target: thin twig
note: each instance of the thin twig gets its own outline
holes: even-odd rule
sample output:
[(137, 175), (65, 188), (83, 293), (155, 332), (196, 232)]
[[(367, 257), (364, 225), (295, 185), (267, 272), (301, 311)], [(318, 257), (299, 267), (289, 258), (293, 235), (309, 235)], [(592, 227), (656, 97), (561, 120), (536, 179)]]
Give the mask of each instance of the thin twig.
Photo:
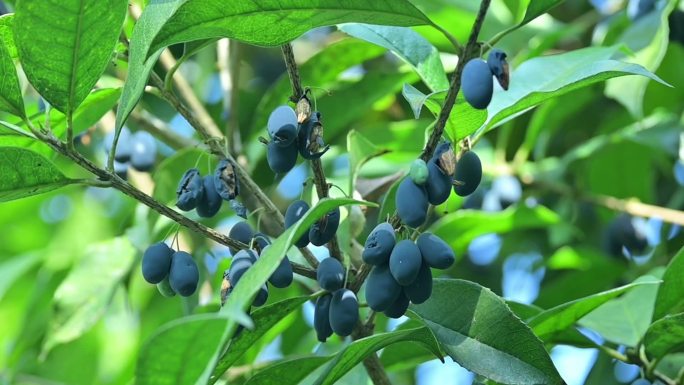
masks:
[[(304, 96), (304, 91), (296, 62), (294, 56), (291, 44), (287, 43), (282, 46), (282, 50), (293, 93), (290, 98), (291, 101), (296, 103), (300, 98)], [(329, 197), (329, 186), (320, 159), (312, 159), (310, 162), (314, 178), (314, 182), (319, 200)], [(329, 243), (329, 248), (331, 256), (341, 261), (343, 259), (336, 234)]]
[[(420, 156), (424, 161), (428, 161), (432, 155), (444, 132), (444, 130), (459, 93), (461, 84), (461, 74), (465, 65), (471, 58), (479, 53), (477, 40), (488, 9), (492, 0), (482, 0), (481, 4), (466, 45), (460, 52), (459, 59), (455, 71), (452, 75), (450, 86), (447, 93), (445, 101), (431, 134)], [(371, 269), (367, 264), (363, 264), (359, 270), (357, 277), (357, 282), (354, 282), (351, 287), (357, 291), (361, 286)], [(398, 228), (401, 222), (395, 210), (389, 221), (394, 228)]]
[[(163, 88), (163, 80), (152, 71), (151, 78), (152, 83), (159, 89), (161, 96), (175, 108), (199, 134), (205, 142), (213, 154), (227, 158), (233, 163), (237, 171), (241, 189), (246, 190), (248, 194), (256, 199), (259, 204), (278, 227), (278, 232), (282, 232), (284, 225), (284, 217), (275, 205), (265, 194), (249, 175), (245, 169), (233, 158), (231, 154), (227, 153), (216, 138), (212, 137), (200, 121), (196, 119), (194, 115), (176, 96), (173, 92), (168, 91)], [(318, 259), (306, 248), (300, 248), (300, 251), (309, 264), (314, 268), (318, 266)]]

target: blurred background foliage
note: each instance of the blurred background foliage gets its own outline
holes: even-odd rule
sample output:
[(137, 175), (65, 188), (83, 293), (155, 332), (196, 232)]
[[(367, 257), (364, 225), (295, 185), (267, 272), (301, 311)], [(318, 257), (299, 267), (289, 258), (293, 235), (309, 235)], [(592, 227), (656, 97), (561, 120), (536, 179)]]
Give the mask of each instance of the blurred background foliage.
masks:
[[(454, 195), (431, 213), (429, 229), (450, 241), (457, 253), (457, 263), (442, 275), (476, 281), (522, 308), (547, 308), (623, 284), (646, 274), (659, 276), (670, 258), (684, 243), (684, 231), (654, 216), (631, 219), (636, 229), (647, 238), (647, 246), (610, 255), (605, 242), (609, 226), (620, 214), (604, 198), (636, 199), (648, 204), (684, 210), (684, 153), (682, 117), (684, 110), (684, 3), (659, 1), (655, 10), (633, 21), (628, 17), (626, 0), (569, 0), (500, 40), (496, 45), (507, 52), (513, 69), (531, 58), (592, 46), (616, 47), (615, 58), (641, 64), (673, 87), (633, 76), (617, 78), (556, 97), (476, 138), (475, 149), (483, 161), (486, 178), (476, 193), (465, 200)], [(181, 245), (192, 252), (201, 267), (201, 287), (193, 298), (164, 298), (138, 274), (141, 254), (147, 245), (166, 237), (174, 228), (170, 222), (112, 189), (72, 187), (0, 204), (0, 382), (18, 384), (130, 384), (141, 344), (164, 323), (186, 315), (217, 310), (222, 272), (228, 265), (229, 250), (183, 229), (179, 232)], [(433, 119), (428, 108), (416, 119), (401, 91), (406, 83), (425, 93), (429, 91), (410, 67), (384, 48), (354, 39), (330, 26), (311, 31), (293, 43), (305, 86), (310, 86), (325, 123), (325, 140), (334, 146), (322, 159), (335, 197), (351, 193), (349, 144), (364, 137), (386, 154), (362, 166), (355, 187), (365, 198), (380, 202), (423, 147), (425, 133)], [(311, 196), (309, 168), (303, 162), (282, 178), (275, 178), (265, 162), (265, 148), (258, 140), (272, 107), (285, 103), (290, 91), (280, 50), (233, 43), (240, 76), (235, 88), (226, 87), (218, 72), (216, 43), (210, 43), (183, 62), (179, 69), (221, 128), (233, 119), (239, 128), (240, 160), (283, 212), (292, 199)], [(159, 161), (151, 174), (128, 170), (129, 180), (164, 203), (172, 204), (176, 184), (183, 170), (196, 165), (206, 174), (216, 162), (187, 144), (194, 140), (192, 127), (170, 106), (152, 93), (146, 93), (128, 125), (132, 131), (162, 128), (178, 138), (175, 147), (159, 142)], [(336, 338), (324, 345), (318, 344), (311, 328), (313, 304), (307, 302), (301, 310), (293, 312), (250, 348), (225, 377), (226, 383), (243, 383), (256, 368), (287, 356), (336, 352), (345, 342)], [(113, 111), (128, 67), (119, 55), (77, 115), (76, 131), (82, 134), (78, 150), (104, 164), (103, 139), (113, 128)], [(380, 356), (395, 384), (470, 384), (479, 379), (454, 363), (442, 365), (426, 351), (409, 349), (405, 342), (385, 349)], [(639, 374), (636, 367), (611, 361), (595, 349), (557, 345), (550, 350), (555, 363), (568, 384), (613, 384), (630, 382)], [(461, 41), (466, 41), (479, 4), (471, 0), (411, 0), (421, 10)], [(642, 287), (621, 298), (634, 323), (594, 337), (619, 345), (635, 344), (628, 336), (644, 332), (649, 323), (654, 287)], [(517, 0), (494, 0), (480, 36), (483, 42), (515, 24), (524, 9)], [(454, 47), (434, 29), (418, 26), (414, 29), (439, 49), (445, 68), (451, 72), (456, 62)], [(355, 222), (354, 232), (361, 244), (377, 220), (393, 210), (391, 198), (381, 209), (369, 209), (365, 227)], [(272, 290), (269, 303), (307, 293), (313, 281), (297, 276), (298, 284), (284, 290)], [(225, 206), (216, 218), (201, 221), (225, 233), (239, 219)], [(586, 328), (602, 331), (613, 313), (608, 308), (581, 321)], [(361, 365), (340, 380), (341, 385), (369, 382)], [(49, 155), (69, 177), (84, 177), (83, 172), (63, 158)], [(41, 106), (34, 91), (26, 90), (28, 114), (39, 114)], [(684, 356), (674, 354), (661, 368), (676, 372), (684, 364)], [(394, 329), (399, 323), (379, 317), (378, 330)], [(15, 145), (23, 139), (0, 136), (0, 144)], [(169, 47), (177, 59), (190, 47)], [(319, 259), (327, 255), (327, 249), (311, 247)], [(350, 226), (341, 226), (340, 237), (350, 238)], [(46, 146), (33, 143), (34, 150), (51, 155)], [(129, 37), (134, 21), (129, 16), (124, 30)], [(59, 113), (53, 112), (53, 129), (59, 129)], [(12, 12), (12, 1), (5, 1), (5, 11)], [(156, 73), (165, 74), (165, 68), (157, 64)], [(258, 212), (249, 218), (257, 226)]]

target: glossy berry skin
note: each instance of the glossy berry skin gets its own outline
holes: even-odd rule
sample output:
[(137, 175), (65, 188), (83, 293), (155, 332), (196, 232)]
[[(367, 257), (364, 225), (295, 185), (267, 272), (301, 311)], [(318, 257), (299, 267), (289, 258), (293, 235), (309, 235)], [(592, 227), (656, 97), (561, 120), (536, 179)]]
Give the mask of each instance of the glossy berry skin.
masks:
[(461, 77), (461, 89), (466, 100), (474, 109), (486, 109), (491, 100), (493, 92), (493, 77), (488, 65), (484, 60), (477, 58), (469, 61), (464, 67)]
[(404, 287), (404, 291), (407, 297), (415, 304), (420, 304), (428, 300), (432, 292), (432, 285), (433, 283), (431, 270), (427, 264), (423, 263), (415, 280), (409, 285)]
[(213, 176), (208, 175), (202, 178), (203, 186), (203, 193), (197, 203), (196, 211), (200, 217), (206, 217), (204, 218), (213, 217), (220, 210), (222, 202), (221, 197), (216, 190)]
[(366, 282), (365, 292), (366, 300), (370, 308), (378, 312), (387, 310), (398, 298), (402, 290), (401, 286), (394, 278), (391, 273), (388, 265), (381, 265), (373, 267)]
[(379, 265), (388, 263), (390, 255), (396, 243), (396, 236), (393, 227), (388, 222), (384, 222), (377, 225), (369, 235), (365, 243), (362, 254), (362, 258), (365, 263), (375, 265)]
[(329, 315), (331, 328), (338, 336), (349, 336), (352, 332), (359, 318), (359, 308), (358, 301), (355, 294), (351, 290), (345, 289), (339, 289), (333, 293), (332, 299), (330, 305), (330, 311)]
[(171, 266), (169, 274), (169, 279), (170, 285), (174, 291), (182, 296), (190, 296), (196, 291), (199, 281), (199, 271), (197, 265), (190, 254), (182, 251), (178, 251), (173, 254)]
[(335, 235), (339, 226), (340, 218), (340, 209), (337, 207), (327, 213), (324, 217), (320, 219), (312, 225), (309, 231), (309, 241), (316, 246), (321, 246), (331, 241)]
[(296, 165), (298, 151), (296, 145), (292, 144), (288, 146), (284, 147), (279, 146), (275, 141), (270, 141), (267, 147), (267, 159), (269, 166), (274, 173), (279, 174), (286, 173), (292, 169)]
[(317, 269), (317, 281), (322, 288), (331, 292), (342, 288), (344, 285), (345, 270), (341, 262), (334, 258), (329, 257), (322, 260)]
[(409, 175), (411, 179), (415, 184), (419, 185), (423, 185), (427, 182), (428, 178), (428, 167), (425, 161), (421, 159), (415, 159), (411, 164)]
[(258, 258), (258, 255), (256, 251), (251, 249), (244, 249), (246, 250), (241, 250), (236, 253), (233, 257), (233, 262), (237, 259), (245, 259), (249, 260), (251, 264), (255, 263)]
[(267, 302), (268, 296), (268, 289), (267, 284), (263, 284), (259, 290), (252, 304), (253, 306), (258, 307), (262, 306)]
[(167, 297), (173, 297), (177, 294), (176, 293), (173, 289), (170, 284), (168, 274), (163, 280), (156, 285), (156, 286), (158, 290), (162, 296)]
[(130, 163), (132, 167), (139, 171), (148, 171), (152, 169), (155, 163), (157, 154), (157, 146), (156, 141), (152, 135), (145, 131), (139, 131), (131, 136), (131, 148)]
[(195, 167), (186, 171), (182, 177), (176, 192), (177, 196), (177, 201), (176, 206), (183, 211), (190, 211), (196, 207), (199, 200), (203, 193), (203, 181), (199, 171)]
[(142, 263), (142, 275), (146, 281), (152, 284), (156, 284), (161, 282), (168, 276), (172, 258), (174, 251), (163, 242), (158, 242), (148, 247), (143, 254)]
[(655, 9), (656, 0), (629, 0), (627, 7), (627, 15), (630, 20), (635, 21), (649, 13)]
[[(289, 286), (293, 281), (293, 272), (291, 264), (289, 259), (286, 255), (281, 261), (276, 270), (272, 274), (269, 279), (269, 283), (277, 288), (285, 288)], [(263, 254), (270, 246), (267, 246), (262, 250)]]
[(245, 256), (244, 258), (239, 258), (235, 257), (232, 261), (228, 271), (228, 276), (231, 286), (235, 286), (239, 281), (244, 274), (253, 264), (249, 257)]
[[(289, 205), (286, 211), (284, 220), (286, 229), (290, 227), (305, 215), (305, 213), (309, 210), (310, 206), (305, 201), (301, 200), (296, 200)], [(307, 230), (294, 244), (298, 247), (306, 247), (309, 242), (309, 235)]]
[(307, 121), (299, 125), (298, 140), (297, 144), (299, 153), (302, 157), (309, 160), (318, 159), (329, 150), (330, 147), (324, 143), (322, 135), (322, 129), (321, 116), (320, 112), (313, 112)]
[[(229, 237), (242, 243), (249, 245), (251, 240), (254, 235), (253, 231), (251, 227), (247, 222), (241, 221), (232, 226), (228, 234)], [(228, 248), (233, 256), (239, 251), (231, 247)]]
[[(125, 163), (129, 161), (131, 156), (132, 148), (131, 138), (132, 134), (126, 126), (122, 127), (120, 132), (115, 155), (115, 162)], [(113, 145), (115, 134), (114, 130), (107, 133), (104, 139), (104, 149), (107, 155), (110, 152)]]
[(406, 286), (412, 283), (416, 278), (419, 272), (422, 262), (422, 257), (419, 249), (416, 244), (409, 240), (402, 240), (396, 244), (391, 254), (389, 264), (392, 275), (399, 284), (403, 286)]
[(239, 183), (235, 167), (231, 162), (226, 159), (222, 159), (219, 163), (214, 171), (213, 178), (214, 187), (221, 198), (227, 201), (233, 200), (235, 198), (239, 195)]
[(395, 201), (397, 212), (400, 219), (407, 225), (411, 227), (418, 227), (424, 223), (427, 215), (428, 205), (428, 200), (427, 193), (424, 187), (416, 185), (410, 178), (405, 178), (400, 184), (397, 190)]
[(631, 383), (631, 385), (652, 385), (652, 383), (646, 379), (640, 378)]
[(408, 308), (410, 302), (408, 298), (403, 291), (402, 291), (398, 297), (392, 305), (388, 309), (383, 312), (387, 317), (397, 319), (403, 316), (406, 312)]
[(253, 239), (254, 247), (259, 255), (261, 255), (261, 254), (265, 248), (271, 244), (271, 240), (265, 234), (261, 233), (256, 233)]
[(428, 162), (428, 180), (426, 184), (426, 190), (429, 204), (438, 205), (444, 203), (449, 197), (453, 185), (451, 176), (444, 173), (437, 164), (434, 159)]
[(499, 49), (492, 49), (489, 54), (487, 59), (487, 63), (493, 76), (495, 77), (501, 86), (504, 90), (508, 90), (509, 82), (509, 68), (508, 64), (506, 60), (507, 54)]
[(297, 136), (297, 131), (298, 123), (295, 111), (290, 107), (286, 105), (278, 107), (270, 114), (267, 125), (267, 129), (270, 137), (275, 144), (280, 147), (288, 147), (293, 144)]
[(424, 262), (428, 264), (431, 267), (441, 269), (447, 269), (455, 262), (455, 255), (453, 249), (443, 240), (437, 236), (429, 232), (425, 232), (418, 237), (416, 241)]
[(454, 179), (456, 182), (460, 182), (462, 184), (454, 184), (454, 190), (457, 195), (464, 197), (469, 195), (475, 191), (481, 182), (482, 176), (482, 166), (479, 157), (472, 151), (468, 151), (460, 158), (457, 164)]
[(316, 332), (318, 341), (324, 342), (334, 333), (330, 324), (330, 304), (332, 300), (332, 294), (325, 294), (317, 299), (314, 309), (314, 328)]

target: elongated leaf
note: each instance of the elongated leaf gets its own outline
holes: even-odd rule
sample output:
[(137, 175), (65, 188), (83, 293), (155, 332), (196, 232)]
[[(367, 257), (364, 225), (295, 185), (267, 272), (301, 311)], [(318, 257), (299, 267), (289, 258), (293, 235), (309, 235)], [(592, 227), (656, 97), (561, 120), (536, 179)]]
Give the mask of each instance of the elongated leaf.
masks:
[(559, 333), (566, 330), (586, 315), (603, 304), (635, 287), (642, 285), (656, 285), (662, 281), (648, 276), (648, 279), (640, 280), (630, 284), (565, 303), (542, 312), (529, 320), (528, 324), (536, 334), (543, 340), (549, 340)]
[[(96, 90), (89, 94), (79, 107), (75, 111), (73, 115), (73, 129), (74, 135), (85, 131), (94, 125), (108, 112), (113, 109), (121, 95), (121, 88), (104, 88)], [(51, 110), (51, 126), (53, 133), (57, 136), (63, 135), (66, 131), (66, 116), (54, 110)], [(39, 121), (43, 122), (44, 118)]]
[[(438, 113), (442, 106), (432, 99), (431, 98), (435, 93), (425, 94), (421, 92), (414, 87), (409, 84), (405, 84), (402, 90), (402, 94), (409, 104), (410, 105), (416, 119), (420, 117), (421, 112), (424, 105), (429, 104), (430, 111), (436, 111), (435, 117)], [(436, 93), (444, 92), (440, 91)]]
[(30, 82), (51, 105), (68, 115), (77, 108), (90, 92), (105, 69), (110, 60), (125, 18), (128, 2), (124, 0), (70, 0), (61, 2), (43, 1), (21, 1), (16, 4), (16, 14), (14, 22), (14, 34), (22, 66)]
[(162, 50), (148, 52), (150, 44), (167, 19), (187, 0), (151, 0), (145, 8), (141, 16), (136, 23), (130, 41), (128, 64), (128, 74), (125, 82), (116, 116), (116, 130), (119, 131), (141, 97), (150, 74), (154, 65), (161, 54)]
[(378, 206), (371, 202), (359, 201), (347, 198), (333, 199), (326, 198), (319, 201), (317, 205), (312, 208), (294, 225), (281, 234), (272, 244), (265, 253), (263, 253), (257, 261), (241, 278), (239, 282), (234, 288), (221, 312), (223, 313), (240, 312), (247, 308), (258, 291), (276, 269), (288, 250), (299, 237), (316, 221), (334, 208), (344, 205), (358, 204), (373, 207)]
[(653, 359), (659, 359), (670, 353), (681, 352), (684, 348), (684, 313), (673, 314), (666, 316), (653, 323), (646, 332), (643, 342), (648, 356)]
[(535, 228), (544, 228), (550, 225), (560, 223), (560, 219), (556, 213), (543, 206), (531, 208), (522, 205), (517, 207), (499, 212), (491, 212), (468, 210), (460, 210), (446, 215), (430, 226), (429, 230), (449, 242), (456, 252), (464, 251), (471, 240), (481, 235), (492, 233), (504, 233), (516, 230)]
[[(663, 60), (668, 49), (669, 37), (669, 27), (668, 18), (679, 2), (678, 0), (668, 0), (666, 6), (661, 8), (656, 12), (650, 12), (642, 18), (632, 23), (617, 43), (626, 45), (632, 53), (621, 58), (626, 61), (640, 65), (650, 71), (655, 72)], [(605, 91), (606, 95), (613, 98), (622, 104), (636, 117), (643, 117), (643, 99), (650, 79), (639, 77), (633, 78), (613, 79), (608, 81)]]
[(20, 117), (25, 117), (24, 107), (22, 94), (15, 66), (8, 48), (8, 43), (3, 40), (0, 43), (0, 73), (2, 73), (0, 80), (0, 110), (8, 112)]
[[(629, 346), (636, 346), (648, 328), (653, 313), (654, 303), (658, 286), (654, 285), (644, 285), (633, 289), (621, 297), (607, 302), (580, 320), (579, 324), (595, 331), (602, 335), (606, 340)], [(653, 280), (653, 277), (645, 276), (638, 280)]]
[(0, 202), (8, 201), (43, 193), (53, 190), (74, 182), (73, 180), (67, 178), (48, 160), (41, 155), (27, 149), (15, 147), (0, 147)]
[(220, 358), (211, 378), (211, 382), (214, 382), (243, 355), (245, 351), (249, 348), (265, 334), (284, 318), (298, 308), (309, 299), (308, 295), (291, 298), (259, 308), (251, 314), (251, 316), (255, 326), (253, 330), (245, 330), (238, 336), (233, 339), (224, 355)]
[(43, 350), (44, 355), (56, 345), (74, 340), (89, 330), (103, 315), (115, 290), (129, 270), (135, 259), (136, 250), (127, 239), (117, 238), (112, 240), (90, 246), (83, 253), (83, 257), (80, 262), (60, 285), (55, 293), (55, 311)]
[(497, 382), (508, 384), (564, 384), (552, 362), (542, 343), (523, 322), (512, 313), (503, 300), (489, 290), (473, 282), (451, 279), (436, 279), (434, 283), (432, 297), (422, 305), (412, 305), (411, 309), (419, 315), (435, 334), (443, 349), (456, 361), (465, 368)]
[(442, 355), (440, 349), (433, 333), (427, 327), (422, 327), (406, 330), (399, 330), (391, 332), (373, 335), (356, 341), (337, 354), (334, 359), (324, 371), (314, 384), (325, 385), (333, 384), (346, 373), (359, 363), (367, 356), (391, 344), (404, 341), (412, 341), (420, 343), (434, 354), (437, 358), (442, 359)]
[(40, 253), (32, 253), (18, 256), (0, 263), (0, 274), (3, 278), (0, 282), (0, 301), (13, 284), (13, 283), (32, 268), (43, 259), (43, 255)]
[(173, 44), (202, 39), (225, 37), (256, 45), (275, 46), (291, 41), (307, 31), (317, 27), (350, 22), (372, 23), (388, 25), (407, 26), (430, 24), (426, 16), (406, 0), (378, 0), (371, 3), (364, 0), (350, 0), (343, 2), (332, 0), (320, 0), (314, 3), (301, 0), (246, 0), (238, 2), (228, 2), (219, 7), (214, 6), (213, 0), (193, 0), (183, 5), (167, 22), (156, 37), (149, 51), (153, 53), (159, 49)]
[(332, 359), (332, 356), (304, 356), (280, 361), (270, 365), (259, 371), (246, 382), (245, 385), (271, 385), (298, 384), (314, 371), (321, 366)]
[(497, 89), (487, 110), (487, 120), (479, 126), (472, 125), (477, 119), (466, 119), (462, 124), (458, 117), (477, 113), (472, 108), (466, 107), (473, 111), (457, 114), (451, 113), (458, 122), (458, 132), (448, 132), (452, 139), (459, 140), (474, 133), (480, 135), (488, 130), (509, 120), (546, 100), (592, 84), (616, 77), (630, 75), (640, 75), (659, 82), (665, 84), (662, 80), (639, 65), (609, 59), (615, 52), (615, 48), (598, 48), (592, 47), (561, 54), (536, 58), (526, 61), (512, 73), (510, 85), (508, 91)]
[(18, 54), (15, 42), (14, 41), (13, 25), (14, 21), (14, 13), (11, 13), (0, 16), (0, 39), (5, 45), (12, 59), (18, 58)]
[(525, 14), (523, 18), (519, 23), (519, 25), (523, 25), (528, 23), (539, 16), (547, 12), (551, 9), (563, 2), (565, 0), (527, 0), (528, 2), (527, 8)]
[(449, 84), (437, 49), (418, 33), (409, 28), (356, 23), (340, 24), (339, 29), (352, 36), (386, 48), (391, 51), (414, 68), (426, 85), (433, 91), (448, 89)]
[(142, 347), (136, 369), (136, 385), (173, 385), (205, 383), (208, 376), (207, 362), (211, 362), (222, 345), (225, 338), (228, 324), (234, 327), (234, 323), (216, 314), (204, 314), (179, 319), (165, 325), (156, 332)]
[(665, 271), (663, 277), (663, 284), (659, 287), (656, 300), (653, 317), (654, 321), (664, 317), (669, 314), (676, 314), (684, 311), (684, 248), (682, 248), (670, 262)]

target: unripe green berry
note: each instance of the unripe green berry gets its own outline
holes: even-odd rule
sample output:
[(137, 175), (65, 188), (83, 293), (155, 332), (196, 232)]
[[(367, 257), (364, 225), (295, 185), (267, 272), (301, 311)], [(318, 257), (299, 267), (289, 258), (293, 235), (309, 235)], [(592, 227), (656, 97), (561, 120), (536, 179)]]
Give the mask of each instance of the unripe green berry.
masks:
[(426, 183), (429, 174), (428, 169), (426, 162), (421, 159), (417, 159), (412, 162), (409, 174), (414, 183), (419, 185), (423, 185)]

